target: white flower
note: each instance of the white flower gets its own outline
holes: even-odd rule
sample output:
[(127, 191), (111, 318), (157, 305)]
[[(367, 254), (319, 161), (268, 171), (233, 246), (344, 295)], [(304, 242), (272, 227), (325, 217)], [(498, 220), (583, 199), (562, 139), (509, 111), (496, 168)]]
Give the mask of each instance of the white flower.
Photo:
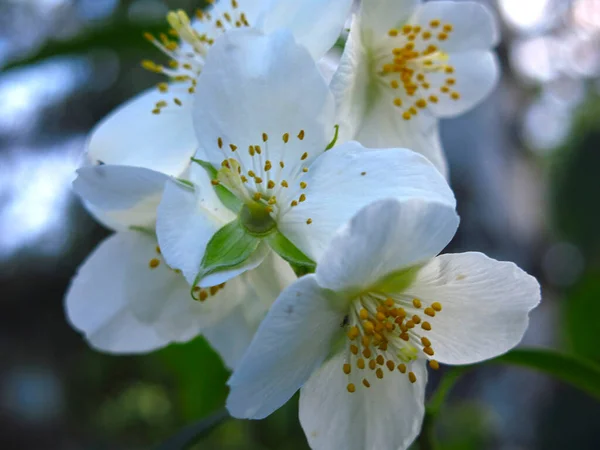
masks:
[[(164, 260), (154, 234), (157, 207), (169, 176), (145, 168), (111, 165), (80, 168), (73, 188), (96, 213), (110, 221), (118, 232), (102, 242), (80, 267), (66, 295), (66, 310), (70, 323), (85, 335), (90, 345), (99, 350), (115, 353), (135, 353), (151, 351), (173, 342), (185, 342), (202, 333), (218, 352), (229, 367), (234, 367), (246, 348), (252, 336), (269, 307), (281, 290), (296, 278), (289, 265), (275, 254), (270, 254), (260, 266), (227, 283), (196, 290), (194, 294), (199, 301), (191, 300), (189, 285), (179, 270), (169, 267)], [(205, 201), (218, 202), (214, 194)]]
[(411, 151), (402, 149), (369, 150), (354, 142), (341, 144), (325, 151), (334, 136), (334, 100), (309, 53), (293, 41), (289, 33), (282, 31), (267, 36), (250, 30), (228, 33), (214, 45), (198, 82), (196, 96), (203, 101), (194, 106), (193, 117), (200, 148), (197, 158), (207, 161), (219, 170), (212, 183), (228, 190), (240, 203), (234, 213), (225, 207), (206, 202), (206, 196), (214, 196), (213, 185), (200, 165), (191, 165), (190, 174), (195, 190), (176, 182), (168, 183), (158, 213), (157, 232), (161, 248), (169, 264), (180, 269), (191, 284), (195, 281), (205, 258), (207, 245), (223, 224), (214, 218), (217, 213), (232, 223), (239, 221), (246, 232), (261, 239), (251, 257), (236, 267), (205, 276), (199, 286), (219, 284), (249, 268), (256, 267), (269, 251), (269, 245), (277, 251), (273, 238), (283, 236), (309, 258), (316, 261), (339, 226), (349, 220), (358, 209), (380, 198), (426, 198), (454, 205), (454, 197), (443, 177), (425, 158)]
[[(170, 36), (162, 35), (157, 38), (147, 34), (147, 38), (163, 51), (171, 60), (166, 66), (147, 61), (142, 62), (145, 68), (166, 75), (172, 83), (160, 82), (157, 87), (145, 91), (117, 109), (104, 120), (92, 131), (88, 144), (87, 157), (90, 163), (118, 164), (148, 168), (178, 177), (183, 174), (198, 146), (191, 120), (191, 94), (212, 45), (219, 36), (231, 29), (252, 27), (266, 32), (284, 27), (293, 33), (298, 42), (305, 46), (315, 59), (321, 58), (335, 43), (351, 5), (351, 0), (305, 0), (290, 2), (286, 0), (224, 0), (215, 2), (215, 6), (208, 12), (199, 11), (195, 20), (191, 21), (183, 11), (170, 12), (167, 17), (172, 29)], [(94, 211), (98, 219), (109, 226), (115, 224), (110, 219)]]
[(483, 5), (474, 2), (434, 1), (423, 3), (419, 0), (363, 0), (360, 11), (354, 19), (341, 63), (332, 83), (337, 102), (343, 139), (353, 138), (368, 146), (400, 146), (410, 148), (425, 155), (445, 174), (446, 164), (438, 136), (437, 119), (461, 114), (471, 108), (486, 96), (495, 85), (498, 77), (498, 66), (495, 56), (490, 50), (498, 41), (498, 32), (493, 16)]
[(263, 418), (281, 406), (300, 388), (300, 420), (312, 449), (363, 449), (394, 450), (407, 448), (418, 434), (424, 412), (424, 391), (427, 375), (425, 362), (429, 359), (431, 368), (438, 369), (438, 363), (469, 364), (497, 356), (517, 345), (528, 326), (528, 313), (541, 300), (537, 281), (512, 263), (495, 261), (478, 252), (436, 256), (451, 240), (458, 225), (458, 217), (451, 206), (422, 200), (404, 201), (384, 200), (365, 207), (337, 235), (318, 263), (316, 273), (302, 278), (284, 290), (270, 310), (229, 382), (232, 389), (226, 405), (234, 417)]

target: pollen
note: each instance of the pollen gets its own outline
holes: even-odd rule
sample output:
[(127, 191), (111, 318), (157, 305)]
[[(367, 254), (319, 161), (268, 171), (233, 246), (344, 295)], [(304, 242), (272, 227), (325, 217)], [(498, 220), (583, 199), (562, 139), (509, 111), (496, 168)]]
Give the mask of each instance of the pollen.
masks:
[(160, 260), (156, 258), (154, 258), (149, 261), (149, 267), (152, 269), (157, 268), (160, 264)]
[(356, 388), (354, 384), (353, 383), (349, 383), (347, 386), (347, 391), (350, 393), (354, 393), (356, 390)]
[(412, 301), (413, 306), (416, 308), (421, 308), (422, 304), (420, 300), (416, 298), (415, 297)]
[(305, 136), (305, 132), (304, 130), (300, 130), (299, 134), (297, 136), (299, 140), (303, 140)]
[(417, 380), (416, 375), (412, 371), (408, 373), (408, 377), (411, 383), (415, 383)]
[(313, 222), (311, 218), (309, 218), (306, 220), (306, 224), (309, 225), (313, 223), (311, 222)]

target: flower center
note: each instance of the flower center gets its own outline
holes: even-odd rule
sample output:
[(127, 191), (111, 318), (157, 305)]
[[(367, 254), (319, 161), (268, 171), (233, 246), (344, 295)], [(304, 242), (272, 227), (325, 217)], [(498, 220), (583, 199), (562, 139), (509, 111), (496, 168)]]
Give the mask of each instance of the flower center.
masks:
[[(212, 180), (213, 185), (223, 185), (245, 204), (241, 217), (244, 224), (257, 229), (249, 231), (260, 232), (272, 229), (277, 218), (306, 200), (305, 190), (308, 185), (304, 178), (309, 169), (305, 164), (309, 155), (307, 151), (298, 157), (290, 151), (290, 157), (286, 159), (286, 149), (293, 144), (292, 140), (304, 141), (305, 131), (301, 129), (294, 138), (288, 133), (282, 134), (281, 139), (271, 140), (267, 133), (262, 132), (260, 144), (249, 145), (247, 150), (241, 150), (233, 143), (225, 143), (223, 138), (219, 137), (216, 142), (225, 157), (218, 172), (217, 178)], [(271, 159), (270, 153), (275, 153), (281, 157), (278, 161)], [(311, 224), (313, 219), (307, 218), (306, 223)], [(244, 216), (249, 220), (244, 222)]]
[[(230, 29), (246, 27), (251, 27), (245, 13), (241, 11), (237, 0), (231, 0), (229, 5), (225, 2), (217, 4), (211, 11), (197, 10), (195, 15), (198, 24), (192, 24), (187, 14), (183, 10), (172, 11), (167, 14), (167, 20), (171, 28), (167, 34), (161, 33), (156, 37), (150, 33), (145, 33), (144, 37), (171, 59), (166, 66), (147, 60), (142, 61), (142, 66), (149, 71), (167, 76), (171, 81), (187, 83), (189, 94), (195, 93), (196, 80), (201, 72), (210, 47), (218, 36)], [(168, 101), (162, 100), (156, 103), (152, 113), (160, 114), (161, 110), (169, 105)], [(165, 94), (169, 91), (168, 83), (163, 82), (158, 84), (158, 89)], [(182, 100), (175, 96), (171, 101), (178, 106), (182, 106)], [(210, 4), (216, 4), (215, 0), (209, 0)], [(199, 31), (195, 28), (203, 30)]]
[(399, 29), (390, 29), (388, 35), (392, 46), (391, 55), (388, 47), (376, 60), (378, 78), (390, 93), (393, 98), (393, 104), (402, 111), (402, 117), (406, 120), (410, 120), (429, 105), (438, 103), (444, 94), (453, 100), (460, 100), (460, 93), (453, 88), (457, 81), (452, 75), (455, 71), (455, 67), (448, 63), (449, 55), (440, 47), (451, 35), (454, 27), (450, 24), (444, 24), (438, 19), (430, 21), (429, 26), (411, 25), (406, 25)]
[(374, 377), (383, 380), (386, 368), (390, 373), (397, 371), (408, 376), (411, 383), (415, 383), (417, 379), (415, 373), (409, 370), (411, 363), (419, 358), (421, 351), (429, 361), (430, 368), (439, 369), (439, 364), (431, 358), (434, 354), (431, 343), (425, 334), (431, 330), (432, 326), (429, 320), (442, 310), (442, 306), (438, 301), (423, 309), (421, 300), (401, 295), (392, 296), (380, 293), (370, 292), (358, 297), (354, 302), (348, 318), (347, 333), (347, 356), (343, 368), (344, 373), (349, 376), (348, 392), (355, 392), (356, 384), (351, 381), (362, 379), (360, 382), (365, 388), (369, 388)]

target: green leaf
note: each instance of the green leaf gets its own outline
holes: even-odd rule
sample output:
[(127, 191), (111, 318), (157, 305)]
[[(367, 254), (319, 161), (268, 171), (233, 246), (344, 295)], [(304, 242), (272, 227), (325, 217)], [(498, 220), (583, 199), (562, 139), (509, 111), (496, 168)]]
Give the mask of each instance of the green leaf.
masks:
[(190, 424), (182, 429), (176, 434), (160, 445), (156, 447), (156, 450), (183, 450), (188, 448), (199, 440), (207, 435), (216, 427), (230, 417), (226, 409), (223, 409), (219, 411), (207, 418), (195, 423)]
[[(221, 185), (213, 186), (216, 193), (220, 200), (228, 209), (237, 214), (240, 212), (243, 205), (241, 201), (230, 191), (225, 187)], [(218, 175), (218, 171), (208, 162), (195, 158), (191, 158), (192, 162), (194, 162), (202, 166), (206, 170), (208, 174), (211, 179), (217, 179)]]
[[(488, 361), (484, 364), (506, 364), (515, 365), (539, 371), (547, 374), (586, 392), (600, 401), (600, 365), (577, 357), (550, 350), (536, 349), (515, 349), (497, 358)], [(481, 365), (476, 363), (475, 365), (461, 366), (450, 369), (443, 378), (438, 388), (428, 403), (427, 408), (428, 414), (435, 416), (439, 411), (451, 389), (463, 374)]]
[(248, 234), (237, 219), (224, 226), (215, 233), (207, 245), (203, 260), (197, 277), (192, 288), (192, 292), (202, 278), (213, 273), (233, 268), (239, 265), (248, 259), (257, 248), (261, 240), (260, 238)]
[(297, 274), (299, 270), (304, 274), (309, 273), (313, 273), (316, 267), (316, 263), (309, 258), (281, 233), (277, 231), (268, 236), (267, 241), (272, 249), (277, 253), (285, 260), (292, 265)]

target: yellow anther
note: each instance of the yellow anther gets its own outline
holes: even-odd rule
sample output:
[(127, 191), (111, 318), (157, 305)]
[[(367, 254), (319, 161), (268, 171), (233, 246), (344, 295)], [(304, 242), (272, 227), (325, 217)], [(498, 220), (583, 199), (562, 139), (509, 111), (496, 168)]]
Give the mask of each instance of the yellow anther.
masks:
[(274, 196), (273, 196), (269, 198), (268, 203), (269, 205), (273, 205), (277, 203), (276, 197)]
[(305, 151), (301, 157), (301, 160), (306, 160), (308, 156), (308, 153), (306, 152)]
[(212, 181), (211, 179), (211, 184), (214, 186), (218, 186), (220, 184), (219, 180), (215, 179), (213, 179)]
[(359, 369), (364, 369), (365, 367), (365, 362), (363, 358), (359, 358), (356, 364)]
[(421, 320), (420, 316), (416, 315), (413, 315), (412, 319), (411, 319), (415, 324), (419, 324), (421, 321)]
[(415, 374), (412, 371), (408, 373), (408, 377), (411, 383), (415, 383), (417, 379)]
[(349, 338), (350, 339), (352, 340), (359, 336), (360, 333), (358, 327), (356, 326), (351, 326), (347, 334)]
[(365, 358), (370, 358), (372, 354), (371, 350), (367, 348), (365, 348), (362, 353)]
[(382, 365), (384, 364), (385, 360), (383, 356), (382, 355), (378, 355), (376, 358), (376, 360), (377, 364)]
[(407, 314), (406, 311), (402, 308), (401, 307), (396, 309), (397, 315), (399, 318), (403, 318), (406, 317)]
[(167, 83), (162, 82), (157, 85), (157, 86), (160, 92), (164, 93), (167, 92), (169, 87)]
[(269, 180), (267, 184), (267, 188), (269, 189), (273, 189), (275, 186), (275, 182), (273, 180)]
[(379, 345), (379, 349), (383, 351), (386, 351), (388, 347), (387, 342), (384, 342)]
[(173, 100), (176, 105), (178, 106), (182, 106), (182, 101), (179, 99), (175, 97)]
[(300, 182), (300, 185), (301, 189), (305, 189), (307, 187), (307, 183), (303, 181), (304, 182)]
[(450, 92), (450, 90), (447, 86), (443, 86), (439, 88), (442, 93), (446, 93), (446, 94)]
[(350, 393), (354, 393), (356, 389), (354, 384), (353, 383), (349, 383), (347, 386), (347, 391)]
[(367, 379), (363, 379), (362, 382), (363, 385), (367, 388), (371, 387), (370, 386), (370, 384)]
[(303, 140), (305, 136), (305, 132), (304, 130), (300, 130), (299, 134), (297, 136), (299, 140)]
[(405, 324), (405, 325), (407, 329), (411, 329), (414, 328), (415, 325), (413, 321), (412, 320), (408, 320)]
[(409, 34), (412, 30), (412, 26), (408, 25), (404, 25), (402, 29), (402, 32), (405, 34)]
[(392, 298), (387, 298), (384, 302), (385, 306), (389, 308), (393, 308), (391, 307), (394, 306), (394, 302)]
[(260, 146), (259, 145), (255, 145), (254, 148), (256, 152), (256, 153), (260, 155), (262, 151)]
[(248, 176), (252, 178), (253, 178), (257, 175), (251, 170), (248, 171)]
[(403, 340), (405, 341), (409, 341), (409, 336), (407, 332), (402, 332), (399, 337)]
[(418, 25), (414, 26), (413, 31), (413, 32), (417, 33), (421, 32), (421, 26)]
[(302, 170), (303, 173), (306, 173), (310, 170), (306, 167), (304, 167)]
[(426, 347), (430, 347), (431, 345), (431, 344), (430, 340), (426, 337), (422, 337), (421, 340), (422, 344)]
[(284, 133), (282, 137), (282, 138), (284, 142), (284, 143), (288, 143), (289, 139), (289, 133)]
[(375, 328), (373, 322), (366, 320), (363, 325), (364, 329), (367, 334), (372, 334)]
[(371, 370), (375, 370), (376, 368), (376, 364), (375, 360), (370, 360), (369, 363), (369, 369)]
[(263, 179), (262, 178), (257, 176), (256, 178), (255, 176), (255, 183), (259, 184), (263, 182)]
[(440, 20), (436, 19), (432, 20), (431, 20), (429, 24), (431, 28), (436, 28), (440, 26), (441, 22)]
[(383, 379), (384, 375), (382, 370), (381, 368), (377, 368), (376, 373), (375, 371), (377, 378), (382, 379)]
[(411, 115), (410, 112), (406, 111), (402, 114), (403, 119), (408, 121), (409, 120), (411, 119)]
[(398, 364), (397, 368), (400, 372), (404, 374), (405, 372), (406, 374), (406, 365), (402, 363), (400, 364)]
[(435, 360), (430, 360), (429, 362), (429, 366), (434, 370), (438, 370), (440, 366), (439, 367), (439, 363)]
[(453, 26), (450, 24), (446, 24), (445, 26), (444, 24), (443, 30), (446, 32), (451, 32), (453, 30)]
[(428, 31), (426, 31), (421, 34), (423, 40), (427, 40), (431, 38), (432, 37), (432, 33)]
[(243, 175), (240, 178), (243, 183), (247, 183), (248, 181), (247, 177)]
[(282, 180), (280, 184), (281, 184), (282, 187), (288, 188), (289, 186), (288, 182), (286, 180)]
[(454, 73), (454, 67), (450, 66), (446, 66), (444, 70), (446, 74), (450, 74)]
[(421, 324), (421, 328), (427, 331), (430, 331), (432, 328), (430, 324), (430, 323), (425, 321)]
[(390, 29), (388, 32), (388, 34), (390, 37), (394, 37), (398, 36), (398, 30), (394, 29)]
[(350, 364), (347, 364), (347, 363), (343, 365), (343, 369), (344, 373), (348, 375), (349, 374), (351, 373), (351, 368)]
[(350, 345), (350, 350), (352, 354), (357, 355), (359, 350), (357, 346), (355, 345)]
[(387, 368), (388, 366), (389, 371), (393, 371), (395, 368), (395, 363), (393, 361), (389, 360), (386, 363)]
[(433, 308), (429, 307), (428, 307), (424, 309), (424, 313), (429, 316), (432, 317), (436, 316), (435, 315), (435, 310)]
[(306, 224), (310, 225), (313, 221), (311, 220), (313, 219), (309, 218), (306, 220)]
[(262, 138), (263, 142), (267, 142), (268, 138), (268, 137), (267, 133), (262, 133)]
[(455, 84), (456, 83), (456, 79), (454, 78), (450, 78), (446, 79), (446, 84), (451, 86)]
[(360, 319), (365, 320), (369, 317), (369, 314), (367, 310), (363, 308), (362, 308), (359, 313), (359, 315)]
[(437, 96), (433, 95), (429, 96), (429, 102), (436, 104), (434, 103), (438, 103), (439, 99)]
[(422, 99), (420, 99), (415, 102), (415, 105), (420, 108), (424, 108), (428, 105), (427, 104), (426, 100)]
[(285, 163), (282, 161), (281, 160), (279, 164), (281, 168), (284, 168), (285, 167)]
[(304, 202), (306, 200), (306, 196), (305, 194), (301, 194), (299, 198), (299, 202)]
[(395, 98), (393, 102), (396, 107), (401, 107), (402, 105), (402, 100), (399, 98)]
[(369, 336), (363, 335), (361, 339), (362, 344), (365, 348), (369, 347), (370, 343), (371, 343), (371, 339)]
[(201, 302), (205, 301), (208, 297), (208, 292), (204, 290), (202, 290), (199, 295), (199, 299)]
[(298, 205), (298, 202), (295, 200), (293, 200), (290, 205), (292, 207), (294, 207)]
[(220, 136), (217, 140), (218, 146), (220, 148), (224, 147), (223, 146), (223, 141), (221, 137)]
[(424, 353), (430, 356), (433, 356), (434, 354), (434, 350), (430, 347), (424, 347), (423, 350)]
[(160, 260), (156, 258), (154, 258), (149, 261), (149, 266), (152, 270), (153, 269), (159, 266), (160, 262)]
[(444, 32), (440, 32), (437, 36), (437, 39), (441, 41), (444, 41), (448, 39), (448, 34)]
[(459, 100), (460, 98), (460, 94), (457, 92), (452, 92), (451, 94), (451, 98), (454, 100)]
[(438, 312), (442, 310), (442, 306), (441, 303), (437, 302), (435, 302), (431, 304), (431, 306), (434, 310)]
[(376, 318), (380, 321), (384, 321), (386, 318), (385, 314), (381, 312), (378, 312), (376, 316)]
[(416, 298), (415, 297), (412, 301), (413, 306), (416, 308), (421, 308), (422, 304), (420, 300)]
[(265, 172), (270, 170), (272, 167), (272, 163), (268, 160), (265, 162), (264, 169)]
[(265, 208), (265, 212), (270, 213), (272, 213), (274, 210), (272, 206), (268, 206), (266, 207)]

